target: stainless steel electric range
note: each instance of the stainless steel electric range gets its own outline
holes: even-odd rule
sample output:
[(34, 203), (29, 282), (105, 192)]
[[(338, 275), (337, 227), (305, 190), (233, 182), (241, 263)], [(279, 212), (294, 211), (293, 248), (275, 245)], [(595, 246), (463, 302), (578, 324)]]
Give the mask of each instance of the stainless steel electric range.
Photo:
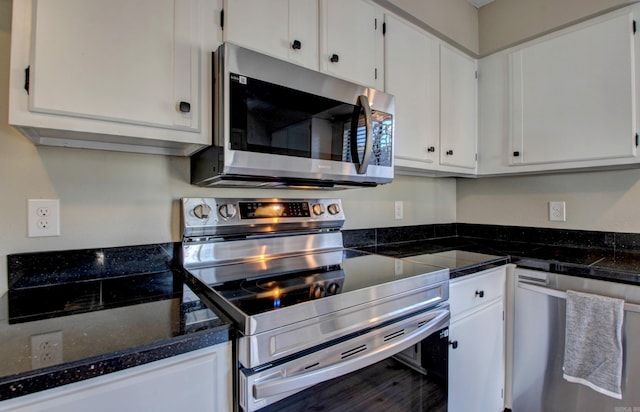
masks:
[[(247, 412), (260, 409), (287, 410), (287, 403), (295, 402), (295, 393), (308, 406), (316, 385), (325, 381), (324, 387), (383, 361), (408, 366), (443, 384), (445, 411), (449, 312), (448, 299), (449, 273), (446, 269), (344, 248), (341, 231), (345, 218), (341, 201), (336, 199), (266, 199), (186, 198), (182, 201), (182, 261), (188, 282), (199, 291), (203, 299), (225, 312), (234, 322), (239, 333), (235, 343), (237, 366), (235, 379), (238, 408)], [(331, 410), (331, 396), (319, 396), (317, 400), (325, 410)], [(357, 383), (353, 393), (362, 392)], [(377, 402), (382, 411), (384, 403)]]

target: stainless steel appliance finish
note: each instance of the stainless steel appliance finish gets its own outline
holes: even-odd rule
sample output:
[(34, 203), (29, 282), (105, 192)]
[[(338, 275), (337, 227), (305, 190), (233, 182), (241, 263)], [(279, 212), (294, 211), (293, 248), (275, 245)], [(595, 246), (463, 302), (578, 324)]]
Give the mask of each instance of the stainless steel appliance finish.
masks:
[(212, 146), (191, 157), (191, 180), (193, 184), (205, 186), (255, 187), (266, 188), (309, 188), (338, 189), (353, 186), (371, 186), (391, 182), (393, 178), (393, 122), (395, 107), (395, 98), (386, 93), (342, 80), (249, 50), (226, 42), (214, 55), (214, 141)]
[(240, 374), (240, 387), (245, 389), (240, 391), (240, 404), (247, 410), (255, 410), (315, 384), (347, 374), (392, 356), (414, 345), (449, 325), (449, 311), (447, 306), (431, 311), (423, 312), (404, 320), (396, 322), (338, 344), (321, 349), (309, 355), (251, 374)]
[[(640, 395), (637, 384), (640, 380), (640, 293), (640, 287), (623, 284), (522, 269), (516, 269), (514, 328), (514, 346), (512, 399), (514, 412), (591, 411), (595, 412), (640, 409)], [(566, 290), (573, 290), (625, 299), (625, 307), (623, 331), (623, 345), (624, 357), (622, 387), (623, 400), (617, 400), (597, 392), (585, 386), (565, 381), (562, 376), (564, 348), (566, 303)]]
[(441, 334), (445, 349), (449, 318), (448, 297), (449, 273), (447, 269), (343, 248), (340, 229), (345, 221), (341, 203), (338, 199), (263, 199), (187, 198), (182, 200), (183, 237), (182, 258), (188, 280), (201, 291), (203, 298), (223, 310), (235, 323), (240, 335), (236, 341), (240, 406), (246, 411), (257, 410), (317, 383), (340, 376), (390, 357), (434, 334)]

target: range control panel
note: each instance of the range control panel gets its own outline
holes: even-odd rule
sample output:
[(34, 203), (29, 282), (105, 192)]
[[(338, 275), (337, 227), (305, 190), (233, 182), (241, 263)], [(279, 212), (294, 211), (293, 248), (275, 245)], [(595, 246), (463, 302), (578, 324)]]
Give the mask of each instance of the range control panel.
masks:
[(238, 202), (241, 219), (279, 218), (292, 218), (296, 217), (303, 218), (307, 218), (311, 216), (309, 203), (304, 201), (300, 202), (296, 201), (276, 202), (266, 201), (268, 202), (257, 201), (259, 202)]
[(277, 233), (283, 231), (288, 231), (322, 229), (339, 229), (344, 223), (345, 218), (340, 199), (278, 199), (198, 198), (182, 198), (183, 237), (225, 235), (255, 233)]

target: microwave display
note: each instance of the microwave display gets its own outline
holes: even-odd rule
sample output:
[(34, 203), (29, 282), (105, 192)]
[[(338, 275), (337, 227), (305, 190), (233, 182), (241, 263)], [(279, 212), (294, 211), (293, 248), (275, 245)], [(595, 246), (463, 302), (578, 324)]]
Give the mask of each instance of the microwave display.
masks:
[[(230, 72), (230, 148), (234, 150), (355, 163), (364, 156), (366, 137), (366, 124), (364, 111), (356, 102), (347, 103), (300, 91)], [(368, 165), (385, 166), (390, 167), (392, 163), (392, 136), (393, 122), (392, 115), (376, 110), (371, 110), (373, 135), (372, 142), (372, 152)]]

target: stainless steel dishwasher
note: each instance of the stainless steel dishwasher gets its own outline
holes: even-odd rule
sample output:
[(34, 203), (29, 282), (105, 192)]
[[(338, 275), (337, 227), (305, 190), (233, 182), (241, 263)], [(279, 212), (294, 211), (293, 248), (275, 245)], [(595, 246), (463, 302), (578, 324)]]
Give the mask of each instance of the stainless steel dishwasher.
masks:
[[(640, 287), (624, 284), (516, 268), (515, 273), (515, 285), (513, 337), (514, 341), (513, 358), (512, 407), (514, 412), (564, 412), (571, 411), (592, 412), (640, 411), (640, 392), (638, 384), (640, 380)], [(562, 376), (565, 332), (566, 290), (573, 290), (625, 299), (623, 333), (623, 351), (622, 400), (617, 400), (597, 392), (583, 385), (567, 382)]]

